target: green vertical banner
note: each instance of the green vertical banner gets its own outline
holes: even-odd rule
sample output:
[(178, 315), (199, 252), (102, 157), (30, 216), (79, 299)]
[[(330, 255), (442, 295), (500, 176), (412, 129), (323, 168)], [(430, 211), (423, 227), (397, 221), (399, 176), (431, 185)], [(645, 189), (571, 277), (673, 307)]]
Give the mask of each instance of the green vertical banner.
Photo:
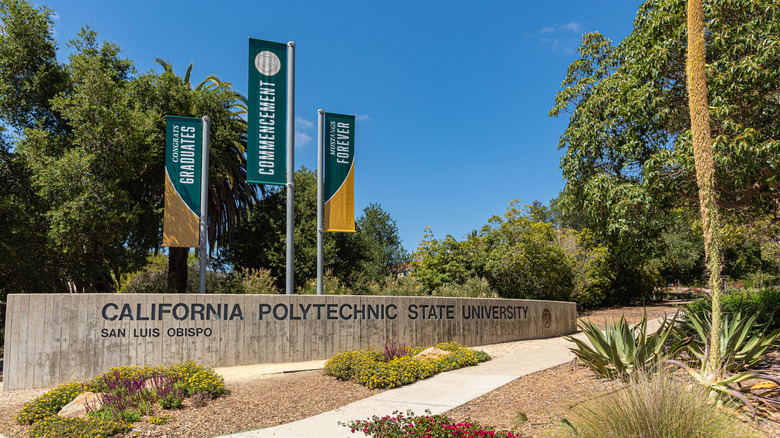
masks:
[(201, 194), (202, 154), (202, 119), (198, 118), (166, 116), (166, 153), (163, 245), (170, 247), (199, 247), (199, 234)]
[(324, 118), (324, 136), (323, 140), (325, 149), (324, 168), (324, 226), (326, 232), (355, 232), (354, 205), (354, 162), (355, 116), (325, 113)]
[(247, 181), (252, 183), (286, 185), (286, 152), (287, 72), (287, 44), (249, 39), (249, 74), (247, 157)]

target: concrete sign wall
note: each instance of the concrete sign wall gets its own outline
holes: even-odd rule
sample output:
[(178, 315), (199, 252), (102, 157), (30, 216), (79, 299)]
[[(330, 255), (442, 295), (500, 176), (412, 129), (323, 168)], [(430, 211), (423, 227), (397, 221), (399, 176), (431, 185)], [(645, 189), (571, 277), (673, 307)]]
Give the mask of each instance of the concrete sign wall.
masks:
[(25, 294), (8, 296), (5, 335), (5, 358), (2, 387), (6, 390), (55, 386), (73, 379), (86, 380), (115, 366), (171, 364), (191, 360), (213, 367), (266, 363), (294, 362), (329, 358), (343, 349), (382, 348), (389, 343), (403, 343), (413, 346), (427, 346), (452, 341), (471, 346), (568, 334), (575, 331), (576, 307), (575, 303), (522, 300), (413, 297), (279, 295), (73, 294)]

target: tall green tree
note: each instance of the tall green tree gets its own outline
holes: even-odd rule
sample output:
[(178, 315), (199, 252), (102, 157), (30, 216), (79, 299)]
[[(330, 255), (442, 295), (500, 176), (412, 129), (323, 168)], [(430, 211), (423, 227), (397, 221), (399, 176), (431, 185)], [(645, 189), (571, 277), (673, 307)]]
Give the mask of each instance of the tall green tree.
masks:
[[(370, 281), (381, 281), (392, 273), (391, 268), (404, 261), (406, 252), (401, 245), (395, 222), (378, 204), (370, 204), (356, 220), (356, 233), (325, 233), (323, 247), (325, 271), (330, 271), (342, 282), (354, 290), (361, 291)], [(237, 234), (220, 254), (220, 262), (236, 269), (269, 269), (280, 290), (284, 289), (286, 266), (286, 190), (276, 189), (268, 192), (251, 208), (247, 219), (240, 222)], [(294, 281), (296, 285), (302, 285), (316, 277), (316, 173), (302, 166), (294, 175), (295, 193), (294, 212), (295, 216), (294, 241), (295, 254)]]
[[(257, 189), (246, 183), (245, 165), (246, 123), (242, 117), (246, 109), (245, 99), (226, 82), (212, 76), (195, 88), (189, 82), (192, 64), (184, 78), (176, 76), (167, 63), (163, 63), (163, 72), (137, 75), (131, 60), (122, 57), (118, 45), (98, 41), (96, 33), (86, 27), (71, 44), (72, 51), (67, 64), (57, 64), (54, 54), (57, 45), (52, 35), (51, 9), (35, 9), (27, 1), (1, 0), (0, 17), (3, 21), (0, 52), (0, 104), (2, 121), (16, 129), (17, 137), (13, 149), (14, 162), (28, 166), (30, 184), (41, 207), (39, 227), (45, 230), (46, 251), (56, 263), (59, 278), (79, 290), (106, 291), (114, 289), (122, 273), (137, 269), (146, 262), (147, 254), (160, 248), (163, 211), (163, 187), (165, 139), (165, 115), (199, 116), (208, 115), (211, 119), (211, 134), (208, 239), (213, 250), (225, 244), (246, 206), (257, 198)], [(173, 269), (179, 279), (186, 279), (186, 264)], [(186, 259), (186, 250), (172, 250), (173, 258)], [(186, 281), (171, 283), (177, 291)]]
[[(698, 208), (698, 196), (685, 71), (687, 32), (685, 3), (671, 0), (648, 0), (639, 8), (632, 33), (616, 46), (598, 32), (583, 35), (579, 59), (571, 64), (550, 115), (570, 114), (569, 125), (560, 139), (559, 148), (566, 150), (561, 165), (567, 184), (563, 194), (563, 202), (567, 209), (584, 213), (595, 231), (620, 237), (623, 242), (635, 241), (644, 246), (643, 237), (658, 232), (658, 223), (653, 222), (662, 211), (675, 207)], [(780, 144), (777, 140), (780, 129), (780, 47), (774, 43), (780, 34), (779, 5), (773, 0), (714, 0), (703, 5), (707, 22), (707, 65), (714, 161), (720, 164), (715, 170), (716, 203), (721, 207), (724, 219), (733, 223), (762, 222), (768, 217), (776, 218), (780, 191), (776, 191), (780, 156)]]
[(51, 103), (51, 99), (60, 93), (69, 89), (68, 74), (64, 66), (58, 63), (56, 59), (57, 46), (52, 34), (53, 23), (52, 16), (53, 11), (45, 6), (36, 8), (24, 0), (1, 0), (0, 5), (0, 19), (2, 23), (0, 30), (0, 120), (17, 129), (40, 127), (53, 130), (65, 129)]
[[(212, 251), (225, 246), (230, 239), (240, 218), (245, 217), (248, 206), (257, 200), (261, 187), (246, 182), (246, 122), (242, 116), (246, 113), (246, 98), (232, 88), (231, 84), (211, 75), (195, 87), (190, 79), (194, 64), (189, 65), (183, 77), (177, 76), (169, 62), (157, 59), (164, 71), (160, 74), (151, 72), (141, 76), (132, 83), (132, 91), (136, 105), (154, 114), (151, 141), (155, 158), (154, 165), (147, 167), (139, 181), (139, 189), (151, 194), (150, 198), (159, 214), (147, 224), (147, 228), (159, 229), (163, 193), (162, 178), (164, 173), (165, 129), (165, 115), (196, 117), (210, 116), (210, 135), (208, 204), (209, 208), (208, 241)], [(169, 292), (184, 293), (187, 281), (187, 255), (190, 248), (169, 248)]]

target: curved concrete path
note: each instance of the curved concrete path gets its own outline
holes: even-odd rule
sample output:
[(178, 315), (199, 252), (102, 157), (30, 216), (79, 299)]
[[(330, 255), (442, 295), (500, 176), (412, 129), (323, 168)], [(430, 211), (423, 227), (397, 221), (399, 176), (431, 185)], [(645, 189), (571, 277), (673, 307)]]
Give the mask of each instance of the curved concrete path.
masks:
[[(218, 438), (259, 438), (276, 437), (299, 438), (336, 438), (365, 436), (359, 432), (351, 434), (348, 428), (337, 423), (353, 420), (364, 420), (376, 415), (381, 416), (388, 415), (395, 411), (405, 412), (409, 410), (422, 415), (427, 408), (433, 414), (440, 414), (459, 406), (500, 387), (520, 377), (568, 362), (575, 358), (568, 347), (572, 345), (561, 337), (475, 347), (490, 354), (493, 359), (475, 366), (442, 373), (406, 386), (389, 390), (379, 394), (309, 418), (273, 427), (227, 435)], [(656, 320), (650, 320), (647, 328), (653, 331), (661, 324)], [(294, 370), (298, 364), (288, 364), (288, 370)], [(575, 337), (585, 339), (584, 334), (580, 332)]]

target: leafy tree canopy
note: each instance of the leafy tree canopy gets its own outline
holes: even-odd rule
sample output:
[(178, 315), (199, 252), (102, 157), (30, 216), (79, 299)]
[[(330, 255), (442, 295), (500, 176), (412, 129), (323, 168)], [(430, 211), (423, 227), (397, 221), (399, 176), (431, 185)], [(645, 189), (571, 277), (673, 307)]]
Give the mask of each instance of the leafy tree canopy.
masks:
[[(562, 197), (563, 208), (585, 215), (591, 228), (622, 243), (628, 249), (632, 241), (644, 247), (647, 236), (657, 235), (663, 223), (659, 212), (676, 207), (697, 206), (697, 193), (688, 108), (685, 72), (686, 34), (686, 3), (670, 0), (648, 0), (639, 9), (632, 33), (616, 47), (600, 33), (590, 33), (583, 36), (579, 59), (571, 64), (549, 115), (570, 114), (569, 125), (560, 139), (559, 148), (566, 150), (561, 165), (567, 184)], [(717, 200), (725, 220), (739, 224), (772, 224), (779, 219), (780, 177), (780, 4), (772, 0), (714, 0), (704, 5), (707, 34), (707, 75), (716, 176)]]

